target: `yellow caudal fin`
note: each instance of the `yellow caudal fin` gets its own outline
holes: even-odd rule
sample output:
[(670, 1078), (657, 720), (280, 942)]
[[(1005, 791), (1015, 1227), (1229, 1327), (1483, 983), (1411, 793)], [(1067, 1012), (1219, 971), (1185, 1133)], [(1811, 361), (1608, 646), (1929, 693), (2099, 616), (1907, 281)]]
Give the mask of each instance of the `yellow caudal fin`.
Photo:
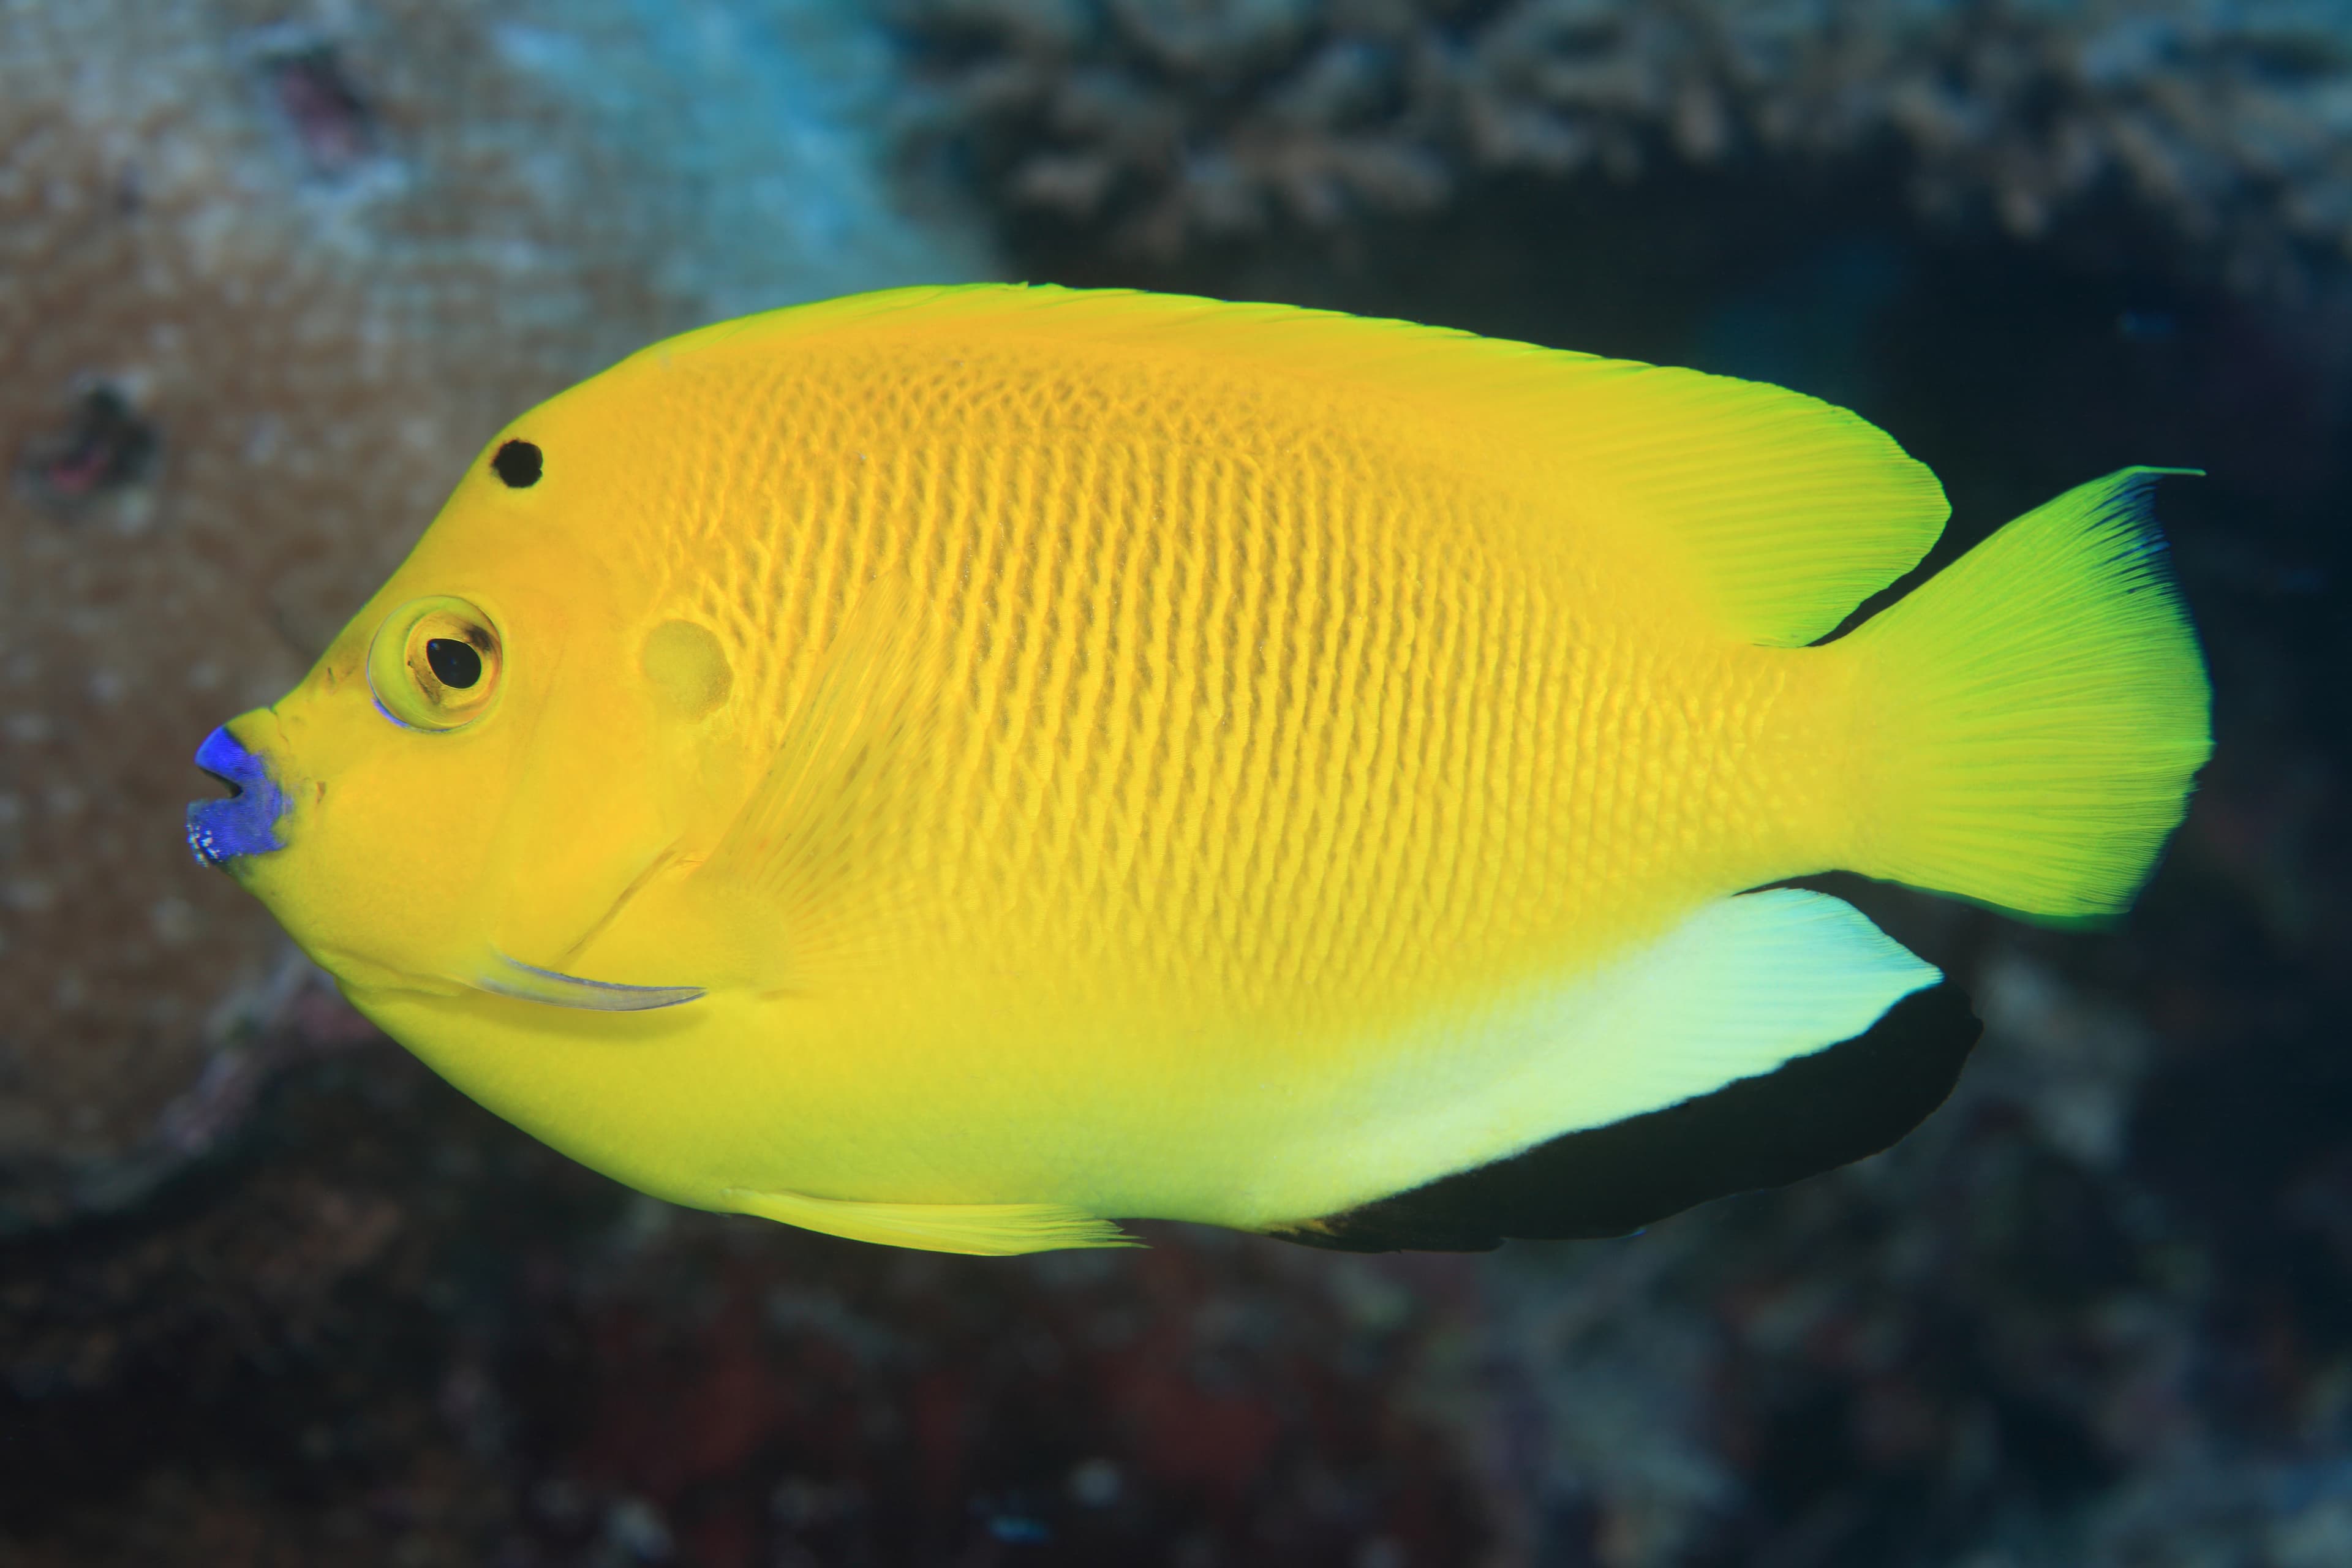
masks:
[(2169, 574), (2149, 503), (2155, 479), (2181, 470), (2134, 468), (2079, 487), (2015, 521), (1845, 639), (1843, 656), (1861, 660), (1859, 859), (1852, 869), (2053, 921), (2094, 919), (2126, 910), (2182, 816), (2195, 773), (2210, 754), (2210, 689), (2197, 641)]

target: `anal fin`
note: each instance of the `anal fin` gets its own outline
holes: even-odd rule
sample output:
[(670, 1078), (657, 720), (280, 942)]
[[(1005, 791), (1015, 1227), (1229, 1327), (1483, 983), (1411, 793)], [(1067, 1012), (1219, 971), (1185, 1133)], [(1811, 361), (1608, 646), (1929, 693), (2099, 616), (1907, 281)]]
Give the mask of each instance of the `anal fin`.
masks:
[(1788, 1184), (1879, 1152), (1904, 1136), (1946, 1100), (1981, 1031), (1964, 993), (1948, 980), (1902, 998), (1863, 1034), (1664, 1109), (1560, 1136), (1515, 1156), (1270, 1235), (1339, 1251), (1487, 1251), (1509, 1237), (1559, 1239), (1621, 1236), (1716, 1197)]
[[(1443, 1223), (1429, 1235), (1468, 1238), (1387, 1241), (1361, 1213), (1403, 1214), (1379, 1206), (1514, 1161), (1564, 1140), (1628, 1125), (1673, 1130), (1689, 1107), (1817, 1056), (1842, 1064), (1908, 995), (1936, 987), (1943, 977), (1842, 900), (1816, 891), (1781, 886), (1705, 902), (1661, 934), (1628, 946), (1602, 963), (1538, 983), (1486, 1006), (1416, 1026), (1395, 1055), (1407, 1068), (1357, 1092), (1348, 1114), (1294, 1138), (1295, 1157), (1260, 1187), (1249, 1228), (1366, 1237), (1368, 1246), (1487, 1246), (1497, 1237), (1607, 1234), (1760, 1179), (1717, 1156), (1754, 1134), (1729, 1117), (1708, 1122), (1706, 1137), (1669, 1148), (1694, 1173), (1686, 1198), (1674, 1181), (1636, 1178), (1617, 1163), (1562, 1165), (1554, 1188), (1539, 1191), (1478, 1182), (1446, 1189)], [(1811, 1156), (1816, 1143), (1843, 1152), (1847, 1143), (1798, 1131), (1820, 1110), (1792, 1093), (1758, 1110), (1802, 1164), (1779, 1182), (1875, 1148)], [(1819, 1068), (1796, 1068), (1789, 1082), (1817, 1086)], [(1619, 1205), (1612, 1194), (1644, 1191), (1658, 1194)], [(1878, 1112), (1859, 1102), (1853, 1112), (1866, 1126)], [(1895, 1121), (1883, 1143), (1917, 1118)], [(1425, 1200), (1410, 1206), (1415, 1216), (1434, 1212)], [(1472, 1197), (1501, 1205), (1487, 1213)]]

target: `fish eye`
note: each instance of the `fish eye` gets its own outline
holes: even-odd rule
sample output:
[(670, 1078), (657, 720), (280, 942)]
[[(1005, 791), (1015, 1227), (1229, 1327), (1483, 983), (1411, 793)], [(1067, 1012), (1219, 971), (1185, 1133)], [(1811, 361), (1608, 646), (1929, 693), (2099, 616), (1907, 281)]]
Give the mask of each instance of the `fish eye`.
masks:
[(490, 619), (475, 605), (456, 597), (436, 596), (412, 601), (394, 610), (380, 626), (372, 643), (366, 666), (370, 689), (380, 712), (404, 728), (437, 731), (456, 731), (478, 720), (495, 700), (502, 661), (501, 641)]

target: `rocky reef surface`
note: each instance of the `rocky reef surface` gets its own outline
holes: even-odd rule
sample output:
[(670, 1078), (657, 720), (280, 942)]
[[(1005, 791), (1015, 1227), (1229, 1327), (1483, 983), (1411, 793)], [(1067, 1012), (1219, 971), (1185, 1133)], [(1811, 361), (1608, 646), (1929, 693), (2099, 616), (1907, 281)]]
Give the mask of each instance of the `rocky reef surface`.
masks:
[[(0, 458), (15, 466), (1, 515), (1, 1155), (13, 1173), (0, 1259), (0, 1565), (1133, 1563), (1621, 1568), (2331, 1568), (2352, 1552), (2352, 279), (2315, 202), (2346, 143), (2327, 5), (1759, 5), (945, 3), (897, 13), (904, 65), (841, 13), (808, 6), (400, 5), (0, 8)], [(1941, 560), (2058, 489), (2130, 461), (2201, 465), (2159, 501), (2216, 681), (2220, 751), (2162, 872), (2117, 930), (2060, 933), (1843, 879), (1833, 888), (1971, 987), (1989, 1032), (1954, 1100), (1890, 1154), (1785, 1191), (1729, 1200), (1616, 1242), (1514, 1247), (1491, 1256), (1349, 1258), (1165, 1226), (1146, 1252), (985, 1261), (894, 1253), (642, 1201), (498, 1124), (356, 1022), (223, 881), (184, 864), (174, 830), (194, 739), (242, 700), (281, 685), (413, 538), (457, 467), (513, 407), (693, 315), (953, 267), (1328, 305), (1776, 380), (1856, 406), (1938, 470), (1956, 503)], [(1398, 142), (1443, 180), (1420, 204), (1346, 184), (1327, 206), (1260, 177), (1246, 221), (1203, 221), (1191, 181), (1284, 119), (1302, 67), (1352, 37), (1422, 39), (1517, 72), (1588, 150), (1565, 162), (1480, 154), (1458, 130)], [(2221, 102), (2270, 127), (2290, 177), (2200, 153), (2183, 202), (2116, 161), (2019, 220), (1990, 149), (2077, 146), (2070, 119), (2123, 102), (2183, 158)], [(1090, 121), (1023, 119), (1094, 92), (1114, 129), (1166, 98), (1183, 159), (1121, 153), (1095, 198), (1022, 174), (1103, 146)], [(1810, 54), (1879, 61), (1963, 107), (1966, 157), (1906, 140), (1871, 70), (1809, 75)], [(916, 222), (878, 176), (886, 103), (908, 120), (898, 167), (968, 182), (982, 207), (963, 231)], [(1629, 62), (1718, 86), (1717, 152)], [(1852, 140), (1773, 132), (1772, 104), (1853, 105)], [(2021, 37), (2077, 65), (1997, 91)], [(1784, 39), (1780, 57), (1687, 50), (1730, 27)]]

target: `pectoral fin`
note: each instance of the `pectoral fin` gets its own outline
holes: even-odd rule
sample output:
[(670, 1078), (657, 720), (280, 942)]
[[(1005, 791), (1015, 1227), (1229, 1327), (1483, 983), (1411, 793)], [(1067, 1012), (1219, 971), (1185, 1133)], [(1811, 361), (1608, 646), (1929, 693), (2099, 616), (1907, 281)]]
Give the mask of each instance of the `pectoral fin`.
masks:
[(859, 1202), (818, 1198), (798, 1194), (730, 1187), (719, 1195), (730, 1209), (810, 1230), (861, 1241), (926, 1250), (983, 1256), (1005, 1256), (1058, 1249), (1139, 1246), (1111, 1222), (1062, 1205), (1045, 1204), (939, 1205)]
[(935, 713), (939, 660), (931, 657), (938, 630), (903, 568), (886, 573), (868, 584), (828, 647), (809, 694), (793, 716), (765, 773), (692, 879), (699, 896), (751, 925), (777, 932), (779, 973), (765, 977), (774, 983), (873, 937), (877, 915), (887, 915), (903, 864), (906, 766)]

